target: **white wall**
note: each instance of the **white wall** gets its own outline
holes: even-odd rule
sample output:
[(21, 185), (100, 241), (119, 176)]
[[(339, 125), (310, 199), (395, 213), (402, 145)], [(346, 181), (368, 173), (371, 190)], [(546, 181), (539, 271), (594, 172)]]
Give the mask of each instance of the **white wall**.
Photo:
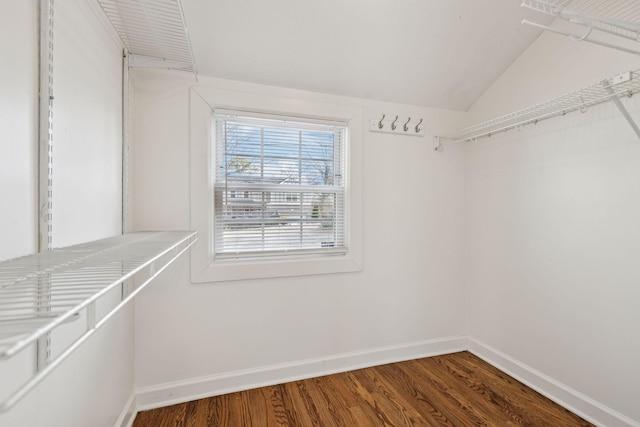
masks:
[[(53, 245), (57, 247), (118, 234), (121, 230), (121, 63), (122, 50), (117, 40), (98, 17), (96, 6), (85, 0), (55, 2), (54, 64)], [(3, 53), (3, 65), (0, 69), (0, 195), (2, 202), (0, 213), (0, 260), (36, 252), (37, 142), (38, 21), (36, 1), (4, 2), (0, 16), (0, 49)], [(10, 411), (0, 416), (0, 426), (53, 427), (114, 426), (133, 389), (133, 311), (130, 307), (117, 315)], [(0, 362), (0, 397), (6, 397), (33, 367), (33, 352), (29, 348), (14, 359)], [(61, 339), (70, 339), (67, 332), (52, 335), (53, 349), (57, 351)]]
[[(388, 104), (200, 77), (200, 85), (248, 93), (248, 99), (266, 94), (302, 100), (362, 106), (366, 123), (363, 131), (364, 159), (364, 272), (355, 273), (192, 285), (189, 280), (189, 260), (180, 260), (175, 268), (146, 289), (136, 302), (136, 385), (150, 394), (150, 406), (176, 398), (170, 382), (201, 380), (228, 373), (233, 378), (239, 371), (334, 357), (348, 352), (361, 351), (366, 355), (382, 348), (391, 351), (408, 344), (407, 354), (416, 356), (424, 342), (463, 334), (465, 329), (461, 311), (463, 188), (463, 156), (458, 147), (441, 154), (433, 152), (431, 137), (417, 138), (370, 133), (367, 129), (369, 118), (380, 117), (382, 113), (424, 118), (429, 136), (451, 125), (461, 114), (405, 105)], [(189, 86), (195, 84), (193, 77), (161, 72), (135, 70), (135, 192), (133, 225), (135, 229), (184, 229), (189, 227)], [(282, 373), (274, 373), (270, 381), (285, 380)], [(232, 381), (225, 385), (230, 388), (239, 386)], [(390, 195), (394, 202), (384, 201)]]
[[(38, 36), (34, 30), (37, 17), (35, 2), (13, 2), (0, 15), (0, 27), (3, 35), (0, 39), (0, 51), (4, 56), (3, 65), (0, 69), (0, 148), (0, 234), (0, 261), (32, 253), (37, 250), (37, 214), (36, 175), (37, 153), (37, 99), (38, 85), (37, 52)], [(10, 365), (0, 363), (0, 398), (5, 398), (8, 387), (15, 384), (30, 370), (33, 363), (33, 354), (25, 354), (15, 360)], [(7, 423), (0, 415), (0, 425), (5, 426), (16, 425)], [(29, 425), (29, 414), (24, 414), (25, 425)], [(22, 40), (21, 44), (15, 43), (16, 38)]]
[(54, 120), (53, 179), (55, 188), (53, 192), (53, 247), (61, 247), (120, 234), (122, 214), (121, 178), (122, 136), (122, 48), (113, 31), (101, 23), (96, 13), (103, 13), (95, 6), (89, 7), (87, 0), (55, 3), (54, 65)]
[[(0, 69), (0, 157), (0, 198), (2, 205), (0, 209), (0, 234), (2, 238), (0, 245), (0, 260), (11, 258), (31, 253), (36, 250), (36, 234), (37, 208), (36, 189), (37, 135), (37, 105), (38, 81), (37, 54), (38, 36), (35, 27), (37, 11), (34, 2), (20, 2), (8, 5), (0, 16), (0, 26), (3, 35), (0, 39), (0, 51), (3, 55), (3, 65)], [(15, 43), (16, 38), (22, 43)]]
[[(584, 114), (577, 112), (483, 140), (468, 146), (466, 171), (467, 306), (469, 335), (486, 350), (491, 348), (527, 366), (534, 379), (545, 375), (560, 383), (566, 394), (566, 403), (586, 412), (587, 416), (603, 415), (597, 411), (590, 412), (581, 397), (572, 401), (571, 394), (600, 402), (612, 416), (598, 419), (604, 426), (640, 424), (640, 364), (640, 335), (637, 328), (640, 323), (640, 273), (638, 258), (640, 250), (640, 141), (611, 102), (590, 109)], [(544, 34), (516, 61), (473, 107), (471, 115), (484, 119), (586, 86), (623, 71), (639, 68), (640, 60), (634, 56), (586, 44), (576, 44), (553, 34)], [(640, 99), (623, 99), (637, 122), (640, 118)]]

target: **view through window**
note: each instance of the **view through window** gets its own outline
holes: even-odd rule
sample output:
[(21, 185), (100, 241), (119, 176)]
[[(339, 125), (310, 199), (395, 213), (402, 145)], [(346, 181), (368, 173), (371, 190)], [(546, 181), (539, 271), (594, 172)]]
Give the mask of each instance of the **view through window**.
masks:
[(214, 259), (313, 253), (342, 253), (346, 252), (345, 235), (345, 161), (346, 125), (319, 121), (301, 121), (297, 119), (278, 119), (235, 114), (215, 114), (214, 119), (215, 128), (214, 139), (215, 172), (214, 177)]

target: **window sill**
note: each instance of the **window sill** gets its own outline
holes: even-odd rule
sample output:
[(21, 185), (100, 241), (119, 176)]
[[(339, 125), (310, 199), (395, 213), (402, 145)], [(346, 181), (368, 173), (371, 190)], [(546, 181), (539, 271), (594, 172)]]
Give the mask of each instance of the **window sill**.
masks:
[(362, 271), (362, 266), (347, 254), (346, 255), (291, 257), (278, 257), (261, 259), (241, 260), (225, 260), (209, 262), (209, 265), (199, 271), (192, 269), (191, 283), (203, 283), (227, 281), (259, 279), (327, 274), (344, 273)]

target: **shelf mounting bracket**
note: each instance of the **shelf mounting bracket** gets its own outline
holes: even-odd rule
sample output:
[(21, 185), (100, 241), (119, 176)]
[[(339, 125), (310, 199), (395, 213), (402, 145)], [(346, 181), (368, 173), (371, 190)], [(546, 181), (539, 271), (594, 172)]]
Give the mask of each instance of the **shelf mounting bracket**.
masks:
[(632, 128), (638, 137), (640, 138), (640, 129), (625, 107), (620, 100), (618, 95), (616, 94), (608, 80), (603, 80), (602, 84), (606, 92), (612, 96), (611, 99), (614, 103), (622, 115), (626, 120)]
[(441, 137), (439, 136), (434, 136), (433, 141), (433, 146), (434, 150), (440, 152), (444, 151), (444, 146), (441, 141)]

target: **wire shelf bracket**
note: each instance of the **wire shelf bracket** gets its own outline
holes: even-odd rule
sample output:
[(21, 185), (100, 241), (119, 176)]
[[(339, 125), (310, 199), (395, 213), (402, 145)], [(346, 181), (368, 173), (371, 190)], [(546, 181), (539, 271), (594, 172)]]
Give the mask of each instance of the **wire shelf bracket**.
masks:
[[(0, 402), (0, 413), (6, 412), (25, 396), (64, 360), (141, 291), (160, 273), (191, 247), (196, 240), (196, 233), (189, 231), (164, 231), (131, 233), (83, 244), (48, 251), (37, 254), (0, 262), (0, 361), (7, 361), (27, 348), (31, 347), (41, 338), (54, 331), (62, 325), (77, 320), (85, 313), (86, 322), (82, 332), (75, 336), (73, 341), (44, 364), (37, 365), (33, 373), (21, 383), (13, 393)], [(107, 295), (113, 291), (118, 292), (118, 299), (105, 307)]]
[(181, 0), (98, 0), (98, 3), (116, 31), (130, 55), (130, 68), (144, 67), (151, 68), (161, 68), (192, 72), (197, 79), (197, 68), (194, 58)]
[(640, 139), (640, 129), (619, 98), (632, 96), (640, 91), (640, 70), (622, 73), (583, 89), (549, 100), (531, 106), (463, 129), (446, 136), (436, 136), (433, 143), (435, 151), (442, 151), (445, 144), (460, 142), (471, 142), (483, 137), (488, 137), (492, 135), (514, 129), (519, 129), (528, 124), (534, 124), (546, 119), (563, 115), (575, 111), (585, 112), (589, 107), (612, 100)]
[(582, 35), (575, 34), (526, 20), (522, 20), (522, 24), (533, 26), (547, 31), (566, 36), (575, 42), (584, 41), (633, 54), (640, 55), (640, 50), (622, 46), (592, 38), (593, 30), (598, 31), (633, 41), (640, 42), (640, 9), (631, 2), (617, 2), (613, 0), (600, 1), (595, 5), (593, 1), (587, 0), (570, 1), (566, 0), (523, 0), (521, 6), (525, 8), (575, 24), (586, 29), (586, 33)]

